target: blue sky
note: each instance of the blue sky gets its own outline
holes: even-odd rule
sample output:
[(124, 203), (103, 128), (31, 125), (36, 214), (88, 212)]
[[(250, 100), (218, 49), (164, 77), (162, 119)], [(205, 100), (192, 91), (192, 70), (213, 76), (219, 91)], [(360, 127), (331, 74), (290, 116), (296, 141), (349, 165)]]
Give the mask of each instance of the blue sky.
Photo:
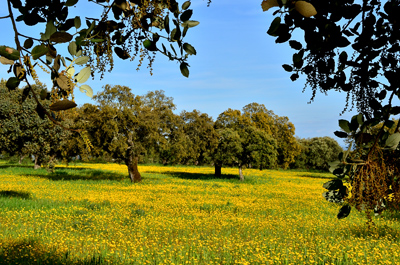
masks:
[[(112, 73), (106, 73), (103, 79), (96, 78), (87, 82), (93, 89), (95, 93), (99, 92), (105, 84), (130, 86), (134, 94), (141, 95), (154, 90), (164, 90), (166, 95), (173, 98), (177, 108), (176, 112), (198, 110), (211, 116), (216, 119), (220, 113), (229, 108), (240, 109), (253, 101), (262, 104), (280, 116), (287, 116), (296, 127), (296, 137), (309, 138), (319, 136), (330, 136), (342, 143), (333, 133), (338, 128), (338, 119), (350, 119), (354, 112), (340, 115), (345, 105), (345, 94), (333, 92), (328, 95), (318, 94), (314, 102), (310, 104), (311, 90), (309, 89), (302, 93), (305, 80), (303, 76), (294, 83), (289, 79), (290, 73), (285, 72), (280, 65), (291, 62), (293, 51), (288, 44), (275, 44), (275, 39), (266, 33), (273, 18), (272, 11), (262, 12), (260, 0), (237, 1), (227, 0), (214, 0), (209, 8), (205, 0), (192, 0), (191, 7), (194, 11), (192, 19), (200, 21), (200, 25), (189, 30), (186, 41), (193, 45), (197, 51), (197, 55), (189, 57), (190, 75), (188, 79), (181, 75), (178, 64), (160, 55), (156, 58), (152, 77), (145, 65), (137, 72), (137, 61), (132, 62), (115, 59), (115, 67)], [(0, 23), (2, 28), (2, 38), (0, 45), (14, 46), (9, 20), (2, 19)], [(96, 10), (88, 7), (94, 7), (85, 0), (81, 0), (75, 8), (71, 8), (70, 13), (82, 14), (83, 9), (87, 17), (96, 15)], [(79, 104), (94, 102), (76, 89), (76, 101)], [(0, 78), (8, 78), (7, 67), (0, 65)], [(7, 15), (5, 0), (0, 5), (0, 17)], [(39, 72), (42, 81), (50, 86), (50, 77)], [(24, 28), (20, 25), (21, 33), (29, 34), (34, 28)], [(45, 25), (41, 25), (38, 31), (43, 33)]]

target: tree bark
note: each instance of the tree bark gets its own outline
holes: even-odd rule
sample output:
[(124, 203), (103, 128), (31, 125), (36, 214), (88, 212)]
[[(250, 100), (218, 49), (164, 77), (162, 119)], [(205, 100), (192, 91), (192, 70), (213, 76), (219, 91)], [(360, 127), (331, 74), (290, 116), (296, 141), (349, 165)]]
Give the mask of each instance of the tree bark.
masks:
[(22, 162), (25, 157), (25, 155), (20, 155), (19, 164), (22, 164)]
[(138, 158), (137, 156), (133, 157), (134, 156), (128, 156), (126, 159), (126, 164), (128, 168), (128, 171), (131, 182), (141, 182), (142, 178), (141, 179), (141, 174), (139, 173), (137, 165), (138, 163)]
[(244, 176), (242, 171), (242, 167), (240, 164), (239, 169), (239, 175), (240, 181), (244, 181)]
[(35, 155), (35, 159), (34, 163), (35, 161), (34, 165), (34, 169), (38, 169), (41, 168), (41, 162), (39, 160), (38, 155)]
[(217, 164), (213, 165), (215, 166), (215, 176), (217, 177), (221, 177), (221, 170), (222, 166)]

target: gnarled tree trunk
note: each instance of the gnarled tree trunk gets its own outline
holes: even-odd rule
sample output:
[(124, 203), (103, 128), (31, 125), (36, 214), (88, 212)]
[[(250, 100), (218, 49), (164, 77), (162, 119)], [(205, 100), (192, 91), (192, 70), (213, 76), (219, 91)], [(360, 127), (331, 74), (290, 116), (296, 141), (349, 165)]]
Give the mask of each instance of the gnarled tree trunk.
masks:
[(125, 162), (128, 168), (128, 171), (131, 182), (139, 182), (142, 180), (141, 175), (138, 170), (138, 165), (137, 167), (138, 161), (138, 157), (136, 156), (131, 155), (127, 157)]

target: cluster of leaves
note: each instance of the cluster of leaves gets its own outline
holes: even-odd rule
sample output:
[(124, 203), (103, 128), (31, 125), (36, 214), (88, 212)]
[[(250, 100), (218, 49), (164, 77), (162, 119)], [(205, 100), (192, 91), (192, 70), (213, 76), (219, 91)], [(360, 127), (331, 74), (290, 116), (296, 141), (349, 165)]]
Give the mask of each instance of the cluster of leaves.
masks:
[[(292, 63), (283, 65), (284, 70), (293, 73), (290, 77), (293, 82), (303, 73), (306, 77), (306, 86), (312, 87), (312, 101), (318, 91), (325, 93), (332, 90), (348, 93), (345, 110), (356, 107), (360, 114), (353, 117), (351, 121), (340, 120), (339, 124), (343, 131), (335, 132), (336, 136), (344, 138), (350, 137), (356, 150), (349, 150), (340, 156), (340, 167), (333, 172), (340, 178), (324, 185), (329, 191), (323, 195), (330, 201), (346, 203), (340, 211), (338, 217), (343, 218), (349, 214), (351, 205), (362, 211), (382, 211), (383, 200), (391, 193), (394, 197), (393, 202), (398, 204), (398, 185), (399, 171), (392, 166), (400, 160), (397, 149), (400, 133), (398, 125), (394, 126), (393, 118), (400, 114), (400, 107), (395, 105), (396, 99), (400, 99), (400, 85), (397, 75), (400, 69), (400, 30), (397, 15), (400, 10), (400, 2), (396, 0), (383, 1), (375, 0), (356, 1), (352, 0), (305, 1), (264, 0), (262, 4), (264, 11), (276, 6), (280, 8), (273, 15), (280, 14), (273, 21), (267, 34), (277, 37), (276, 43), (289, 42), (290, 47), (295, 50)], [(293, 38), (293, 31), (304, 31), (304, 39)], [(342, 179), (348, 176), (349, 188), (343, 186)], [(378, 124), (383, 124), (380, 130), (374, 133), (374, 127)]]
[[(163, 54), (171, 60), (179, 61), (182, 75), (188, 77), (189, 73), (187, 60), (189, 55), (196, 55), (195, 47), (183, 40), (189, 28), (194, 27), (200, 23), (191, 19), (194, 10), (189, 9), (191, 2), (186, 0), (180, 7), (175, 0), (155, 0), (151, 1), (133, 0), (87, 0), (69, 0), (63, 1), (57, 0), (27, 1), (23, 4), (20, 0), (7, 0), (9, 14), (1, 19), (11, 19), (15, 36), (15, 47), (0, 46), (0, 63), (10, 65), (10, 70), (14, 75), (9, 78), (6, 85), (9, 90), (16, 90), (22, 81), (27, 84), (25, 94), (31, 93), (37, 104), (38, 115), (42, 117), (46, 116), (56, 123), (49, 110), (55, 111), (66, 110), (77, 106), (73, 101), (74, 88), (78, 87), (80, 91), (91, 97), (93, 92), (90, 86), (84, 84), (97, 70), (103, 76), (109, 64), (111, 72), (113, 65), (113, 54), (122, 59), (133, 59), (140, 54), (139, 67), (147, 55), (150, 68), (156, 52)], [(37, 93), (31, 87), (29, 77), (39, 84), (35, 69), (39, 67), (48, 72), (53, 82), (53, 86), (50, 92), (53, 103), (49, 108), (44, 107)], [(103, 7), (103, 13), (96, 18), (70, 17), (69, 8), (76, 6), (83, 2), (87, 5), (98, 5)], [(45, 31), (38, 36), (27, 36), (20, 33), (17, 26), (19, 22), (29, 26), (36, 26), (45, 25)], [(59, 44), (67, 44), (69, 55), (65, 56), (60, 51), (64, 46)], [(44, 90), (40, 95), (42, 99), (48, 95)], [(170, 43), (168, 50), (164, 43)], [(77, 66), (84, 67), (77, 72)], [(19, 16), (14, 16), (15, 11), (19, 12)]]

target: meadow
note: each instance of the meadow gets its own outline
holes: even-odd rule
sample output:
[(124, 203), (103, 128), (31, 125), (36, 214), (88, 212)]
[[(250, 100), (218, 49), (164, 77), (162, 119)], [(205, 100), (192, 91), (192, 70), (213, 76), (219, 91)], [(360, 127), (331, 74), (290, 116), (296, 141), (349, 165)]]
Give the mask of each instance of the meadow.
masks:
[(339, 206), (326, 202), (321, 195), (324, 190), (321, 185), (331, 178), (330, 174), (294, 171), (245, 169), (245, 182), (239, 182), (236, 169), (223, 168), (223, 177), (215, 180), (212, 167), (183, 167), (144, 165), (139, 167), (143, 177), (142, 183), (130, 184), (125, 166), (114, 164), (79, 164), (66, 167), (57, 167), (55, 173), (48, 173), (45, 169), (34, 170), (26, 166), (12, 165), (0, 162), (0, 264), (400, 264), (400, 228), (398, 216), (386, 215), (374, 218), (374, 226), (367, 226), (365, 216), (355, 211), (346, 219), (338, 220), (336, 216)]

